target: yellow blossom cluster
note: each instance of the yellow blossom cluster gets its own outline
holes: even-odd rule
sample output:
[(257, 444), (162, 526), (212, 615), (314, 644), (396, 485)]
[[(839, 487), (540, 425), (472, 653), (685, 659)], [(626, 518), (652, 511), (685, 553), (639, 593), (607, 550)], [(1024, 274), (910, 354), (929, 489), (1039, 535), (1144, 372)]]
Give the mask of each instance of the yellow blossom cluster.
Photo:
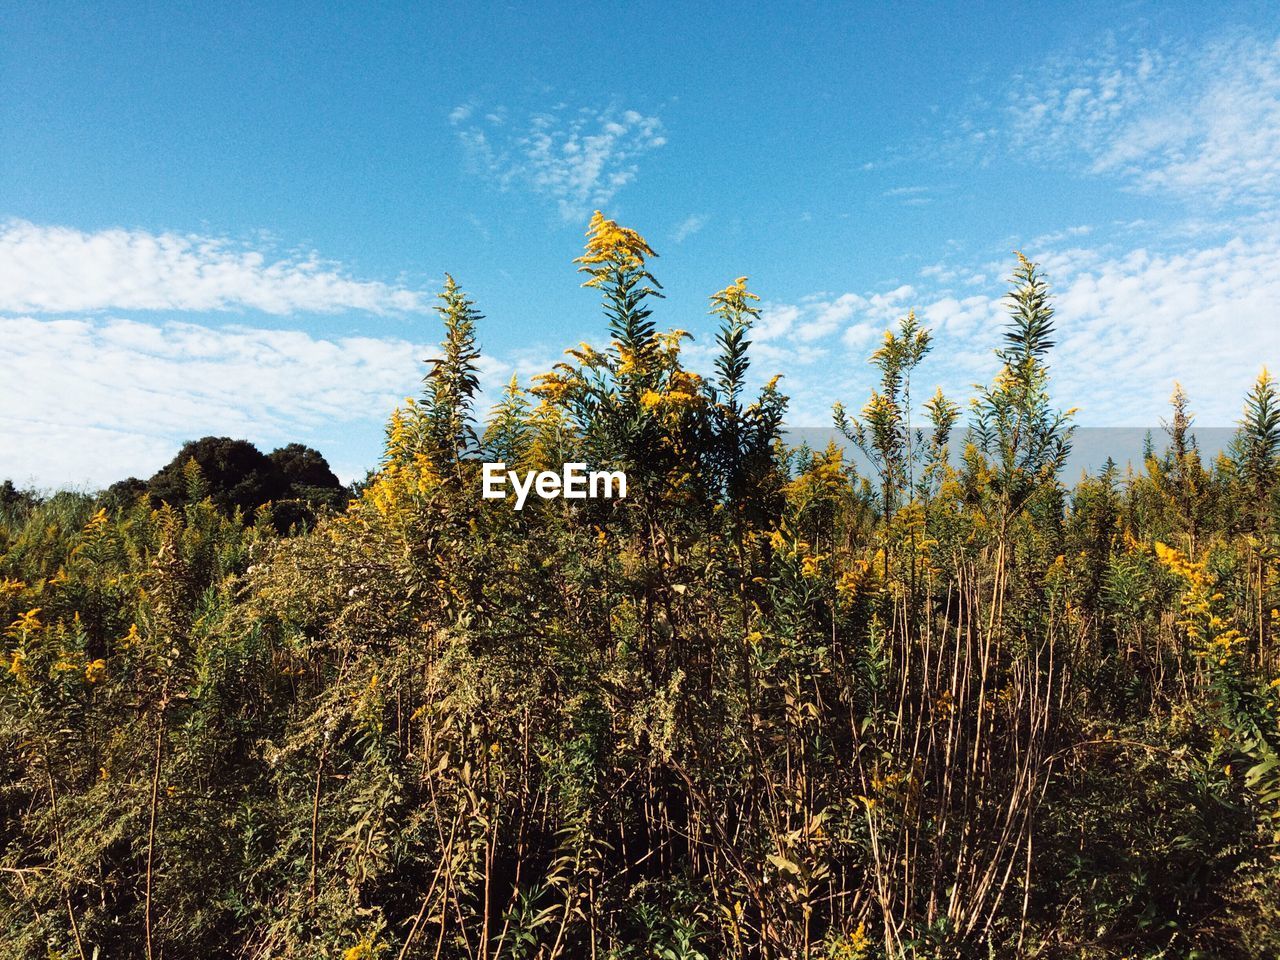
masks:
[(1243, 649), (1247, 641), (1245, 637), (1216, 611), (1224, 597), (1221, 593), (1214, 592), (1204, 562), (1195, 562), (1178, 550), (1158, 541), (1154, 546), (1157, 559), (1171, 572), (1187, 584), (1180, 601), (1181, 609), (1178, 623), (1197, 646), (1196, 655), (1220, 666), (1226, 666), (1233, 657)]
[(770, 545), (779, 557), (799, 562), (801, 575), (806, 579), (815, 580), (822, 576), (822, 565), (828, 556), (824, 554), (815, 554), (807, 541), (790, 535), (789, 531), (782, 529), (769, 532)]
[(863, 960), (868, 956), (871, 946), (870, 939), (867, 934), (865, 922), (860, 922), (854, 930), (829, 944), (826, 955), (829, 960)]
[(842, 451), (832, 443), (819, 456), (812, 467), (788, 483), (784, 489), (787, 499), (796, 505), (797, 511), (802, 511), (807, 503), (815, 499), (835, 497), (849, 491), (849, 479), (844, 469)]
[(409, 461), (418, 444), (417, 426), (419, 415), (416, 401), (412, 398), (406, 398), (404, 407), (397, 407), (392, 413), (388, 424), (385, 456), (389, 464), (400, 464)]
[(8, 673), (14, 676), (18, 681), (23, 682), (27, 680), (29, 675), (25, 664), (26, 656), (23, 650), (17, 649), (12, 652), (8, 669)]
[(935, 699), (934, 708), (939, 717), (944, 720), (950, 719), (955, 714), (955, 707), (953, 695), (950, 690), (944, 690), (940, 696)]
[(597, 210), (593, 215), (587, 231), (588, 240), (585, 253), (573, 262), (580, 264), (579, 271), (590, 274), (590, 278), (582, 286), (593, 287), (600, 286), (613, 270), (643, 270), (647, 258), (658, 256), (640, 234), (634, 230), (621, 226)]
[(375, 482), (368, 487), (358, 503), (370, 505), (384, 518), (394, 515), (398, 508), (417, 495), (426, 494), (440, 485), (441, 477), (428, 456), (421, 448), (421, 425), (422, 415), (417, 403), (411, 398), (407, 398), (404, 406), (393, 411), (387, 430), (386, 463)]
[(855, 798), (862, 803), (868, 812), (872, 812), (887, 805), (891, 807), (909, 801), (918, 789), (919, 783), (912, 770), (904, 768), (900, 770), (874, 773), (870, 783), (870, 795), (857, 794)]
[(40, 629), (42, 625), (39, 615), (42, 608), (36, 607), (30, 609), (9, 625), (7, 632), (14, 637), (22, 637)]
[(136, 622), (131, 624), (129, 629), (125, 636), (121, 639), (120, 644), (121, 649), (127, 650), (136, 647), (140, 641), (140, 634)]
[(619, 359), (616, 371), (617, 375), (636, 375), (646, 372), (646, 365), (643, 358), (627, 347), (619, 345), (618, 349)]
[(535, 385), (531, 388), (531, 392), (545, 402), (553, 404), (558, 404), (564, 401), (572, 389), (572, 384), (569, 378), (558, 372), (551, 372), (534, 376)]
[(860, 596), (866, 596), (877, 592), (882, 586), (879, 571), (883, 570), (884, 558), (884, 551), (880, 549), (873, 553), (854, 559), (848, 567), (836, 580), (836, 592), (844, 601), (852, 601)]
[(382, 952), (381, 947), (366, 938), (343, 952), (342, 960), (375, 960)]
[(736, 279), (732, 284), (712, 295), (710, 299), (712, 306), (712, 313), (724, 315), (748, 313), (754, 314), (756, 309), (751, 306), (751, 302), (760, 300), (759, 296), (747, 290), (747, 277), (743, 276)]
[(807, 579), (820, 579), (822, 570), (822, 562), (825, 558), (825, 555), (810, 555), (803, 558), (801, 564), (801, 574)]
[(698, 375), (687, 371), (678, 370), (672, 374), (662, 391), (647, 389), (641, 396), (641, 405), (650, 410), (662, 410), (669, 413), (676, 413), (694, 406), (700, 402), (702, 381)]
[(584, 341), (579, 343), (578, 347), (565, 350), (566, 355), (573, 357), (584, 367), (591, 369), (599, 369), (607, 366), (609, 359), (607, 355), (590, 344)]

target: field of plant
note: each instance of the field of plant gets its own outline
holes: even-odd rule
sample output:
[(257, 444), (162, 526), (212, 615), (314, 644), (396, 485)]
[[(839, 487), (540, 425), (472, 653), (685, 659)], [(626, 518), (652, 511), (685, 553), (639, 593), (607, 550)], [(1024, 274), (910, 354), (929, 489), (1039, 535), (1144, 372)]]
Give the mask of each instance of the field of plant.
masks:
[[(479, 312), (451, 278), (440, 297), (446, 337), (419, 396), (390, 415), (384, 460), (348, 504), (279, 530), (267, 507), (249, 515), (218, 499), (193, 461), (175, 497), (29, 496), (6, 486), (0, 515), (0, 955), (18, 958), (331, 958), (335, 960), (624, 958), (1267, 957), (1280, 955), (1280, 494), (1280, 392), (1265, 371), (1249, 388), (1233, 446), (1211, 459), (1195, 447), (1190, 401), (1176, 390), (1166, 426), (1140, 467), (1065, 478), (1073, 418), (1051, 402), (1052, 292), (1034, 263), (1013, 263), (999, 375), (970, 402), (911, 393), (927, 373), (930, 333), (911, 315), (887, 333), (873, 356), (875, 391), (834, 414), (848, 449), (787, 446), (783, 383), (746, 395), (756, 298), (741, 278), (709, 299), (719, 327), (714, 375), (702, 378), (681, 363), (682, 334), (658, 328), (654, 253), (638, 234), (596, 214), (579, 267), (607, 322), (607, 347), (581, 346), (526, 392), (514, 381), (491, 413), (476, 410)], [(627, 498), (512, 504), (480, 497), (481, 462), (558, 471), (569, 460), (627, 472)]]

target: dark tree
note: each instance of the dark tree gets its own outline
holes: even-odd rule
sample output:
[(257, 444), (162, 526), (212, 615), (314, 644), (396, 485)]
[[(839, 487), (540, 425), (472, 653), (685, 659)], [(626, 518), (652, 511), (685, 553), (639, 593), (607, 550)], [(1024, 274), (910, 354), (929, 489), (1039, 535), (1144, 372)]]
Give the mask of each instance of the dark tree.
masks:
[[(185, 444), (174, 459), (148, 480), (148, 490), (157, 500), (179, 506), (208, 495), (219, 508), (229, 512), (239, 508), (248, 516), (265, 503), (286, 499), (290, 496), (290, 484), (281, 466), (247, 441), (221, 437), (207, 437)], [(193, 460), (198, 465), (201, 479), (199, 492), (192, 490), (192, 478), (186, 464)]]
[(147, 482), (136, 477), (130, 477), (112, 484), (98, 496), (98, 504), (110, 513), (129, 509), (137, 503), (138, 499), (148, 493), (148, 486)]
[(0, 485), (0, 508), (6, 509), (35, 507), (40, 499), (31, 491), (19, 489), (13, 484), (12, 480), (6, 479)]
[(344, 487), (323, 456), (319, 451), (298, 443), (292, 443), (270, 452), (268, 458), (280, 468), (292, 489), (296, 492), (304, 488), (313, 488), (330, 491), (345, 491)]

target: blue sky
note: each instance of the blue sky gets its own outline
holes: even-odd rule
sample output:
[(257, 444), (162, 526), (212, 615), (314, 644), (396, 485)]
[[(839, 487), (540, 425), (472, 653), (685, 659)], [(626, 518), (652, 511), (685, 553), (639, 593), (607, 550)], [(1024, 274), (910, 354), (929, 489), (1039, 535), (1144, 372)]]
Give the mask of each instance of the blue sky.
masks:
[(319, 447), (347, 479), (377, 462), (385, 416), (416, 384), (440, 330), (430, 306), (446, 270), (454, 274), (484, 310), (485, 385), (546, 370), (569, 345), (604, 336), (594, 294), (579, 288), (571, 263), (594, 207), (642, 231), (661, 255), (655, 268), (668, 293), (657, 319), (695, 334), (688, 361), (709, 368), (711, 335), (705, 296), (745, 273), (767, 308), (755, 336), (755, 373), (784, 373), (793, 426), (826, 426), (834, 399), (859, 408), (874, 378), (864, 359), (884, 327), (912, 307), (935, 329), (936, 347), (918, 377), (964, 401), (991, 372), (1013, 248), (1043, 262), (1060, 297), (1056, 393), (1085, 426), (1158, 426), (1175, 378), (1183, 382), (1204, 426), (1230, 425), (1258, 368), (1280, 359), (1280, 9), (1267, 3), (1023, 5), (753, 4), (739, 8), (643, 3), (597, 11), (580, 5), (376, 4), (318, 13), (314, 5), (209, 3), (196, 12), (137, 5), (7, 5), (0, 18), (0, 475), (43, 485), (96, 485), (158, 468), (184, 439), (212, 433), (247, 437), (267, 449), (296, 439)]

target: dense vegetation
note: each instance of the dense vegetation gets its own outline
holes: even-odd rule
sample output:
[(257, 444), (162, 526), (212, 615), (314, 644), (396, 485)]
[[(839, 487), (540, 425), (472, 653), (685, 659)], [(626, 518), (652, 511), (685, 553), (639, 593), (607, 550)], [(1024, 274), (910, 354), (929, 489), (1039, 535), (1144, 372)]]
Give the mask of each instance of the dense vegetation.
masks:
[[(607, 348), (580, 347), (527, 393), (514, 381), (482, 428), (473, 417), (479, 312), (450, 278), (440, 301), (447, 336), (419, 397), (390, 417), (384, 463), (348, 507), (283, 536), (267, 508), (238, 513), (194, 461), (166, 476), (171, 496), (23, 498), (9, 488), (0, 511), (0, 609), (6, 666), (0, 679), (0, 952), (9, 957), (480, 958), (1263, 957), (1280, 953), (1280, 666), (1275, 649), (1280, 396), (1265, 372), (1250, 391), (1234, 447), (1208, 463), (1195, 447), (1186, 397), (1176, 392), (1164, 442), (1136, 472), (1109, 467), (1068, 487), (1059, 479), (1072, 428), (1047, 395), (1053, 328), (1050, 292), (1034, 263), (1015, 265), (997, 376), (966, 412), (939, 393), (922, 405), (910, 392), (927, 368), (930, 333), (908, 316), (871, 357), (880, 381), (858, 416), (837, 408), (836, 423), (871, 466), (859, 477), (842, 450), (787, 449), (781, 431), (786, 402), (776, 383), (744, 396), (755, 300), (742, 278), (710, 298), (719, 329), (715, 375), (704, 380), (681, 365), (681, 333), (660, 333), (649, 313), (661, 293), (642, 237), (596, 215), (580, 265), (608, 320)], [(479, 497), (479, 461), (557, 468), (569, 459), (628, 471), (627, 499), (532, 502), (523, 511)]]
[[(350, 500), (350, 491), (344, 487), (319, 452), (296, 442), (264, 454), (247, 441), (221, 437), (206, 437), (184, 444), (178, 454), (147, 481), (132, 477), (114, 484), (101, 494), (98, 504), (111, 512), (133, 505), (143, 494), (154, 507), (163, 502), (179, 508), (207, 497), (222, 513), (252, 516), (265, 506), (270, 521), (279, 532), (286, 532), (297, 524), (311, 525), (319, 510), (341, 508)], [(192, 470), (198, 470), (199, 478), (193, 485)]]

